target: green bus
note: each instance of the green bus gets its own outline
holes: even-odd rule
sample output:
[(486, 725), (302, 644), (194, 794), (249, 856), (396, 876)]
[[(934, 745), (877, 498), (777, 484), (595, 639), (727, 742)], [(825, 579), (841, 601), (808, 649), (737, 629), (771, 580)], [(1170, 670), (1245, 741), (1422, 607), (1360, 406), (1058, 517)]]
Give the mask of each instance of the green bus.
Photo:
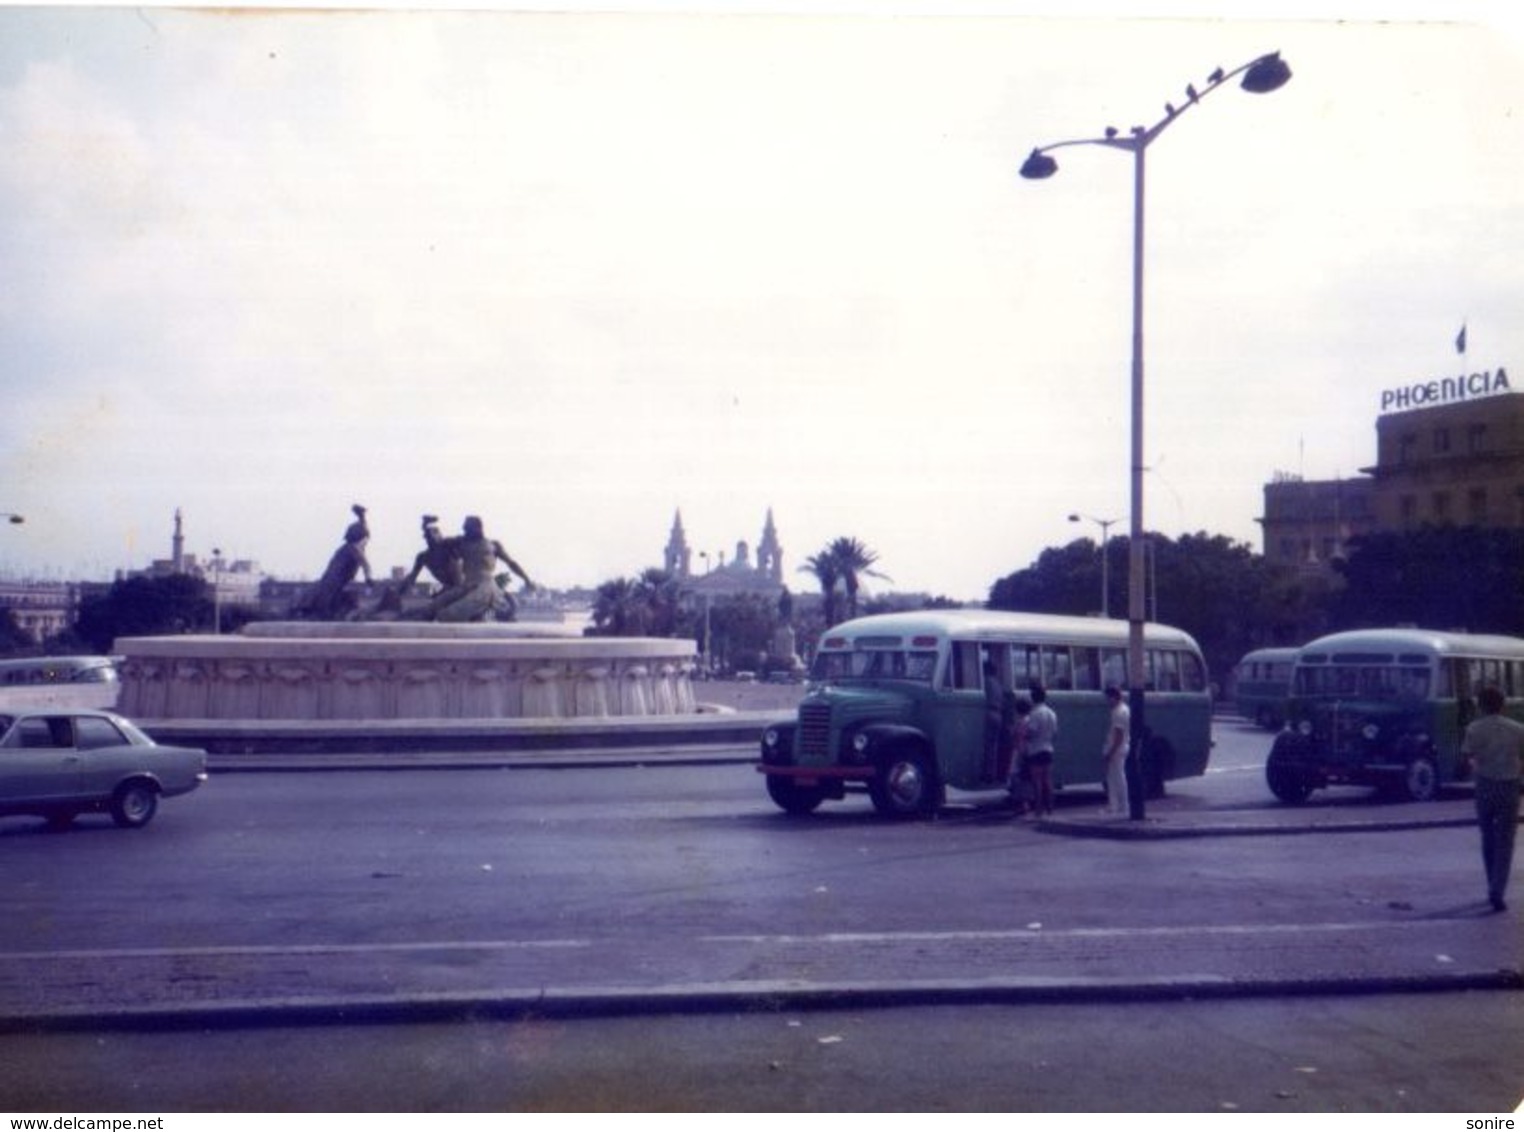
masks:
[[(1128, 623), (1118, 620), (968, 609), (907, 612), (858, 618), (826, 630), (813, 659), (809, 687), (794, 721), (770, 727), (762, 735), (759, 767), (773, 802), (788, 813), (805, 814), (852, 791), (866, 791), (877, 811), (887, 816), (930, 815), (945, 799), (946, 790), (1004, 790), (1005, 769), (989, 765), (985, 749), (984, 662), (992, 662), (1003, 686), (1021, 693), (1040, 680), (1059, 719), (1053, 776), (1055, 786), (1101, 781), (1101, 756), (1110, 714), (1103, 692), (1108, 686), (1127, 687)], [(1181, 630), (1151, 623), (1145, 627), (1146, 738), (1140, 767), (1148, 793), (1158, 796), (1167, 780), (1204, 774), (1211, 747), (1211, 700), (1205, 664), (1196, 642)]]
[(1299, 650), (1295, 648), (1264, 648), (1248, 652), (1234, 668), (1234, 703), (1239, 714), (1266, 729), (1277, 730), (1283, 725), (1286, 701), (1289, 695), (1292, 671)]
[(1495, 685), (1505, 694), (1508, 715), (1524, 721), (1524, 638), (1402, 628), (1345, 631), (1316, 639), (1301, 648), (1293, 673), (1286, 728), (1275, 740), (1266, 763), (1267, 785), (1280, 801), (1300, 804), (1314, 790), (1335, 784), (1370, 785), (1414, 801), (1436, 799), (1445, 783), (1461, 779), (1458, 755), (1463, 731), (1476, 713), (1476, 694), (1484, 685)]

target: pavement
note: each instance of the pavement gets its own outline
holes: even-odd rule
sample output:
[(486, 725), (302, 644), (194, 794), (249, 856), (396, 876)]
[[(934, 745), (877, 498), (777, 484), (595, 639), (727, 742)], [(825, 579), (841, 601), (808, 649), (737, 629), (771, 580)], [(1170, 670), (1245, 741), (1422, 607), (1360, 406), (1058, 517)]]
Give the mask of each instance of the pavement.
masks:
[[(211, 947), (0, 954), (0, 1031), (237, 1026), (832, 1008), (971, 1002), (1066, 1002), (1476, 990), (1524, 991), (1519, 910), (1493, 915), (1482, 903), (1461, 900), (1440, 909), (1415, 908), (1398, 901), (1338, 922), (1298, 923), (1292, 910), (1279, 919), (1245, 892), (1255, 923), (1053, 929), (1034, 923), (994, 932), (838, 932), (807, 936), (698, 936), (682, 948), (623, 937), (296, 946)], [(1186, 791), (1148, 802), (1142, 820), (1110, 817), (1069, 799), (1052, 818), (1021, 818), (987, 801), (953, 801), (936, 820), (1022, 823), (1045, 835), (1148, 842), (1187, 838), (1284, 838), (1305, 835), (1347, 835), (1470, 826), (1474, 821), (1470, 791), (1456, 788), (1436, 802), (1371, 805), (1367, 797), (1305, 805), (1212, 805)], [(608, 762), (752, 762), (756, 752), (749, 742), (694, 742), (678, 750), (632, 740), (624, 746), (370, 755), (281, 753), (215, 756), (212, 771), (331, 770), (356, 767), (599, 765)], [(747, 730), (758, 720), (731, 718)]]

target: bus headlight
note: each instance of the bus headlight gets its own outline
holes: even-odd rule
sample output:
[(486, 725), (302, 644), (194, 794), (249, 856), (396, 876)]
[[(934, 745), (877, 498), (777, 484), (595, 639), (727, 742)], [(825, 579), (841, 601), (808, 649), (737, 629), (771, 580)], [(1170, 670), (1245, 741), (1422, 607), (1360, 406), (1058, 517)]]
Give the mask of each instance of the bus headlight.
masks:
[(854, 752), (859, 755), (865, 754), (870, 744), (870, 740), (867, 732), (858, 732), (852, 738), (851, 745)]
[(1377, 725), (1373, 723), (1367, 723), (1361, 730), (1361, 734), (1366, 741), (1375, 741), (1379, 735), (1379, 729)]
[(1313, 727), (1311, 721), (1304, 719), (1297, 726), (1298, 732), (1305, 737), (1310, 737), (1313, 732)]
[(780, 736), (778, 730), (772, 726), (766, 729), (762, 738), (763, 745), (769, 749), (776, 749), (779, 744)]

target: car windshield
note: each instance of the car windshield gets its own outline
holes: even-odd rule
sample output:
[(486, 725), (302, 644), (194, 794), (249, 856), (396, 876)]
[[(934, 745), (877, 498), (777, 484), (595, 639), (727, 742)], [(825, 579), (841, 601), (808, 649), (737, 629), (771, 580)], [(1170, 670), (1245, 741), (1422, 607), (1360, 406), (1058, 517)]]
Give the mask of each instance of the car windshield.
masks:
[(839, 683), (861, 681), (894, 680), (930, 683), (935, 672), (937, 653), (933, 650), (907, 650), (874, 649), (827, 651), (817, 653), (810, 671), (811, 681)]
[(1430, 689), (1430, 672), (1426, 667), (1391, 665), (1332, 664), (1328, 665), (1303, 665), (1296, 670), (1296, 695), (1307, 698), (1354, 698), (1375, 700), (1426, 699)]

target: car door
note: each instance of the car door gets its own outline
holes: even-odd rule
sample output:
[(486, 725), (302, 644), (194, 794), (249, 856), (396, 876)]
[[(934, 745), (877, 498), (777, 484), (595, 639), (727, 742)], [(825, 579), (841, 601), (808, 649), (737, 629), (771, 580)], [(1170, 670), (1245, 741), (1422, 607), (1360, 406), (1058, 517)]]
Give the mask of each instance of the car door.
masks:
[(134, 761), (135, 748), (112, 721), (101, 716), (87, 715), (72, 719), (74, 739), (80, 762), (80, 788), (90, 797), (103, 798), (111, 795), (125, 773), (144, 768), (127, 764)]
[(81, 767), (79, 753), (74, 745), (72, 724), (67, 716), (32, 715), (19, 718), (0, 744), (0, 797), (7, 803), (31, 803), (64, 800), (77, 796), (81, 787)]

